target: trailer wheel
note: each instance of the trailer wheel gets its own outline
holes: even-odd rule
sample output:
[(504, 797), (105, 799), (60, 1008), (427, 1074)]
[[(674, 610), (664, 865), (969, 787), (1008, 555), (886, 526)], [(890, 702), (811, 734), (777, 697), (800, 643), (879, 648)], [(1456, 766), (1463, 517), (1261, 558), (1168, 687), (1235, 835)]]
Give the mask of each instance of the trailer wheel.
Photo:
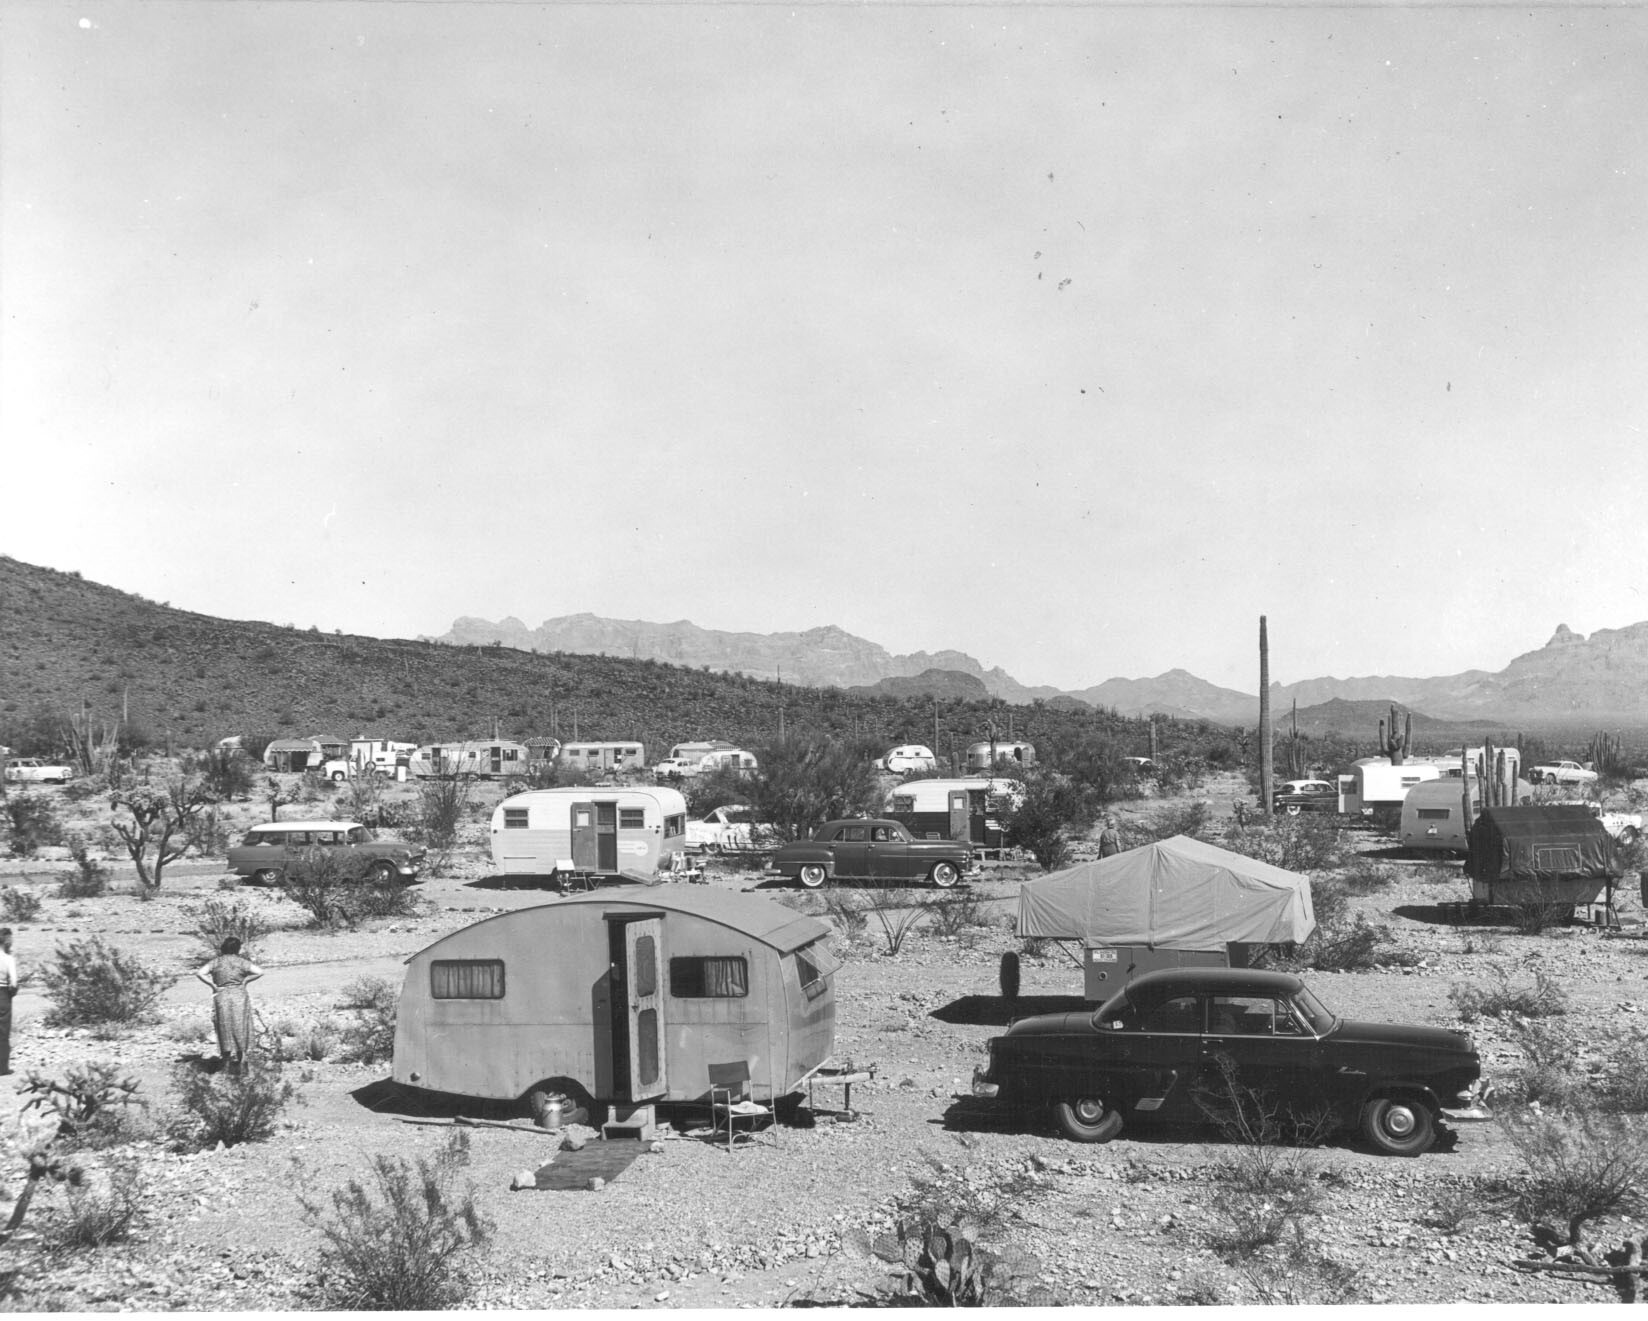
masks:
[(820, 864), (807, 864), (800, 867), (798, 874), (798, 880), (803, 887), (810, 889), (820, 888), (824, 883), (827, 877), (826, 868)]
[(935, 886), (942, 889), (947, 889), (953, 887), (959, 879), (960, 872), (953, 863), (942, 861), (935, 863), (930, 873), (930, 878)]

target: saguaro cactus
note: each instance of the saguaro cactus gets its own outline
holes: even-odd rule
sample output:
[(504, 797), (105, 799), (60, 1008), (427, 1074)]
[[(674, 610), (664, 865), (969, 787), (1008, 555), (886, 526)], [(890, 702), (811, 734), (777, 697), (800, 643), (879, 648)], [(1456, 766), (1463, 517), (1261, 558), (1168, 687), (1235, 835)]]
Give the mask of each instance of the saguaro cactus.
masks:
[(1389, 723), (1383, 720), (1379, 721), (1379, 744), (1381, 752), (1388, 757), (1393, 766), (1403, 764), (1409, 749), (1411, 737), (1411, 713), (1405, 713), (1401, 735), (1397, 734), (1398, 707), (1393, 702), (1389, 709)]

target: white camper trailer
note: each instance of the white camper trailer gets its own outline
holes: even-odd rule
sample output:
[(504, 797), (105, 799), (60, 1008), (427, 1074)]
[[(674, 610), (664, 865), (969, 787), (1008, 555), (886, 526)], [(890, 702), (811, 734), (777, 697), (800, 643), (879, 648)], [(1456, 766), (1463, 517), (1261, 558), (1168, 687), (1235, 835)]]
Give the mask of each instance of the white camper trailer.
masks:
[(998, 740), (993, 744), (987, 740), (971, 744), (967, 749), (964, 769), (971, 773), (988, 773), (994, 769), (995, 764), (1005, 761), (1025, 768), (1035, 764), (1036, 752), (1033, 744), (1022, 740)]
[(643, 743), (635, 741), (564, 742), (558, 754), (562, 765), (596, 774), (606, 772), (624, 770), (639, 770), (644, 768), (645, 749)]
[(575, 871), (599, 876), (636, 875), (648, 877), (672, 868), (672, 855), (684, 852), (686, 839), (686, 802), (681, 792), (664, 787), (598, 788), (586, 785), (520, 792), (503, 800), (494, 812), (491, 824), (491, 846), (495, 868), (505, 875), (551, 876), (560, 871)]
[(1414, 786), (1441, 777), (1442, 768), (1433, 763), (1406, 762), (1394, 766), (1385, 757), (1369, 757), (1353, 763), (1352, 772), (1338, 776), (1340, 813), (1369, 817), (1378, 823), (1394, 828), (1399, 826), (1402, 800)]
[(1481, 781), (1474, 777), (1467, 779), (1455, 776), (1440, 778), (1413, 786), (1402, 801), (1398, 839), (1404, 849), (1465, 854), (1467, 849), (1469, 828), (1481, 809)]
[(918, 839), (953, 839), (992, 849), (1002, 847), (1003, 818), (1024, 799), (1022, 784), (1009, 778), (920, 779), (894, 787), (886, 797), (886, 816), (900, 822)]

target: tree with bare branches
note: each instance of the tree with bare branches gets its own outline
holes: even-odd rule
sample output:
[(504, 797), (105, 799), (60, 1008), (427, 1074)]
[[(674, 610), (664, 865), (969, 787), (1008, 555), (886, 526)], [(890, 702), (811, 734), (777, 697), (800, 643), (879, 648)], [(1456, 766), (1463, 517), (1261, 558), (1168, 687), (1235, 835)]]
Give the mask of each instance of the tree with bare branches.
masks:
[[(147, 784), (116, 792), (111, 798), (111, 806), (118, 811), (124, 807), (131, 820), (115, 819), (112, 826), (124, 843), (136, 867), (140, 891), (146, 894), (160, 889), (164, 867), (184, 856), (190, 846), (191, 826), (198, 815), (218, 799), (199, 779), (179, 778), (160, 788)], [(151, 844), (155, 848), (151, 872), (149, 853)]]

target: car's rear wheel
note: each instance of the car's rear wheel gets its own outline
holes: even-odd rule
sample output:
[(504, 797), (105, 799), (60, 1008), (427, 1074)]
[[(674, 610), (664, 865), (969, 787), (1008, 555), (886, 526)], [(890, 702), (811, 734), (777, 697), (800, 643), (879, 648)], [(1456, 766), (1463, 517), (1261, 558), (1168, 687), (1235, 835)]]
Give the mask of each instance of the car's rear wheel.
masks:
[(1384, 1097), (1371, 1100), (1363, 1107), (1361, 1125), (1364, 1136), (1383, 1153), (1402, 1156), (1418, 1156), (1431, 1147), (1435, 1139), (1435, 1120), (1429, 1108), (1422, 1102), (1414, 1099)]
[(276, 884), (279, 879), (279, 872), (272, 868), (263, 868), (255, 871), (252, 876), (252, 880), (258, 884), (268, 886)]
[(930, 878), (935, 886), (942, 889), (952, 888), (958, 882), (960, 875), (958, 868), (953, 863), (942, 861), (934, 864), (930, 874)]
[(827, 878), (827, 872), (825, 866), (818, 864), (807, 864), (799, 868), (798, 877), (800, 883), (804, 888), (815, 889), (821, 887)]
[(346, 778), (346, 773), (342, 771), (336, 771), (332, 773), (331, 779), (336, 783), (342, 783)]
[(1087, 1096), (1057, 1103), (1054, 1110), (1055, 1120), (1061, 1132), (1073, 1141), (1092, 1143), (1103, 1143), (1111, 1140), (1122, 1130), (1122, 1115), (1099, 1097)]
[(1638, 831), (1633, 827), (1627, 826), (1621, 833), (1619, 837), (1619, 843), (1624, 846), (1629, 847), (1635, 844), (1639, 838)]

